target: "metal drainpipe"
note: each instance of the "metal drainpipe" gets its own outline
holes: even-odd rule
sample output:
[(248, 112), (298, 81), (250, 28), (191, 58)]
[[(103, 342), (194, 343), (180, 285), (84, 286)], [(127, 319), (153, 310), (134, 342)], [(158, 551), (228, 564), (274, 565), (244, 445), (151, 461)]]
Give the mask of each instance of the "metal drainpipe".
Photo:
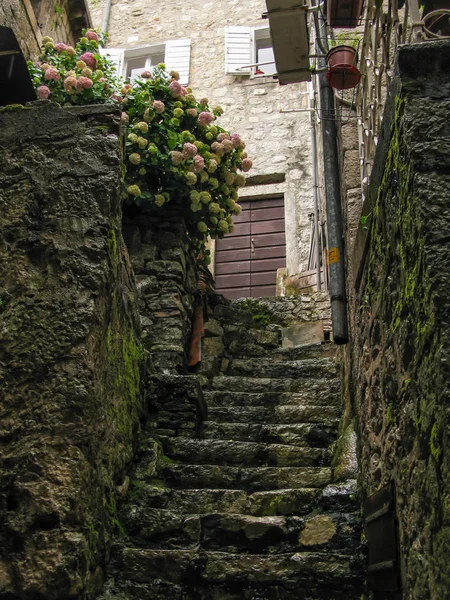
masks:
[(103, 13), (103, 18), (101, 27), (101, 31), (104, 33), (108, 33), (109, 21), (110, 17), (112, 0), (106, 0), (106, 1)]
[(312, 86), (312, 93), (309, 98), (311, 132), (311, 146), (312, 166), (313, 188), (314, 212), (314, 225), (316, 245), (316, 261), (317, 283), (317, 291), (321, 291), (321, 275), (320, 260), (321, 256), (319, 232), (319, 217), (318, 194), (317, 160), (316, 139), (315, 120), (313, 115), (313, 111), (315, 107), (314, 89)]
[[(348, 344), (347, 300), (346, 293), (343, 229), (341, 207), (341, 194), (336, 121), (335, 103), (333, 90), (327, 81), (325, 72), (321, 71), (318, 75), (320, 100), (323, 149), (324, 172), (326, 199), (327, 238), (330, 281), (329, 285), (330, 293), (333, 337), (336, 344)], [(315, 35), (321, 40), (326, 40), (326, 23), (323, 15), (319, 15), (319, 29)], [(318, 64), (319, 68), (326, 66), (326, 58), (318, 58)], [(320, 49), (320, 44), (316, 41), (318, 53)]]

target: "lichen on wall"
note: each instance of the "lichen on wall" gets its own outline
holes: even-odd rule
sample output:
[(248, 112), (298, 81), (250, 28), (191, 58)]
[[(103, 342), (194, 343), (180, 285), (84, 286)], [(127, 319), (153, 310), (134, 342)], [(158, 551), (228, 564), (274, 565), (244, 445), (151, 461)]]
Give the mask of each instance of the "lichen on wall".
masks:
[(0, 381), (2, 397), (0, 419), (0, 593), (25, 600), (69, 600), (73, 598), (94, 598), (103, 583), (103, 568), (108, 560), (112, 534), (117, 530), (116, 497), (132, 455), (142, 409), (141, 377), (144, 355), (139, 339), (139, 326), (134, 279), (121, 234), (121, 146), (117, 112), (106, 106), (64, 108), (42, 101), (21, 109), (0, 112), (0, 240)]
[(450, 549), (450, 514), (448, 508), (450, 488), (450, 455), (448, 451), (449, 416), (447, 407), (450, 395), (448, 350), (450, 345), (448, 275), (450, 266), (448, 200), (450, 181), (448, 170), (448, 111), (450, 107), (447, 89), (448, 71), (445, 66), (450, 58), (450, 45), (446, 42), (403, 47), (399, 52), (396, 94), (390, 109), (393, 115), (389, 145), (380, 187), (371, 190), (375, 200), (370, 215), (370, 239), (363, 274), (355, 299), (350, 381), (353, 407), (357, 414), (362, 491), (368, 496), (393, 479), (396, 488), (404, 598), (437, 600), (447, 596), (450, 583), (448, 556)]

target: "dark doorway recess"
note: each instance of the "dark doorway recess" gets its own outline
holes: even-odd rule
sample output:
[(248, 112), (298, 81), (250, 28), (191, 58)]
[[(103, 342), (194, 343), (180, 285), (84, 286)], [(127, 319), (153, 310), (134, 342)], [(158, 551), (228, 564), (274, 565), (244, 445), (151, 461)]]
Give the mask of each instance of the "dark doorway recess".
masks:
[(366, 499), (364, 506), (364, 513), (365, 531), (368, 547), (368, 568), (367, 585), (370, 597), (374, 600), (402, 600), (400, 564), (399, 554), (398, 531), (395, 509), (395, 485), (391, 483)]
[(277, 269), (286, 267), (286, 251), (284, 205), (284, 200), (281, 196), (261, 200), (241, 201), (242, 212), (235, 220), (235, 231), (216, 242), (216, 254), (215, 269), (216, 291), (228, 298), (275, 296), (276, 292), (276, 279)]

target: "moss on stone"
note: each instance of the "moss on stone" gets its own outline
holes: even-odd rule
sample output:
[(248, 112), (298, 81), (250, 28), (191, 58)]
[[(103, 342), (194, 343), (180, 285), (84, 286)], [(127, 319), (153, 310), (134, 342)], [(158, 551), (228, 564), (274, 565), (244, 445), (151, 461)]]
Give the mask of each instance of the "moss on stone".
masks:
[(254, 322), (263, 326), (268, 325), (271, 321), (271, 315), (265, 306), (261, 305), (257, 300), (249, 298), (239, 302), (239, 309), (251, 314)]

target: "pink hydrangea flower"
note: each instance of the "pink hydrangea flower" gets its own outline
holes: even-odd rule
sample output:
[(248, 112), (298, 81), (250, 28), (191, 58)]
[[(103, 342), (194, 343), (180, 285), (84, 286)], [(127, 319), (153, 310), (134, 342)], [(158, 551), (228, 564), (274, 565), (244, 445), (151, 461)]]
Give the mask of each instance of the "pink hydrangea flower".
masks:
[(182, 96), (182, 87), (180, 83), (175, 80), (171, 82), (169, 86), (169, 90), (174, 97), (178, 97)]
[(86, 52), (80, 56), (80, 60), (85, 62), (87, 66), (93, 69), (96, 69), (97, 63), (93, 53), (89, 52)]
[(124, 124), (129, 124), (129, 116), (126, 112), (122, 112), (121, 115), (121, 122)]
[(197, 153), (198, 151), (197, 147), (193, 144), (186, 142), (183, 147), (183, 154), (184, 158), (190, 158), (194, 157)]
[(153, 109), (154, 109), (156, 113), (161, 114), (164, 112), (165, 108), (165, 106), (163, 102), (158, 100), (155, 100), (153, 103)]
[(68, 50), (69, 46), (64, 43), (60, 43), (62, 42), (55, 44), (55, 48), (59, 54), (60, 53), (61, 53), (67, 50)]
[(39, 100), (40, 99), (47, 99), (49, 96), (51, 92), (49, 88), (47, 86), (41, 85), (43, 86), (39, 86), (37, 90)]
[(237, 133), (232, 133), (230, 137), (231, 140), (234, 148), (239, 148), (241, 143), (241, 138), (239, 134)]
[(225, 150), (221, 143), (217, 142), (215, 142), (211, 145), (211, 149), (219, 156), (223, 156), (223, 155), (225, 152)]
[(245, 172), (247, 172), (252, 168), (253, 164), (251, 160), (247, 158), (245, 158), (242, 162), (242, 170)]
[(206, 126), (210, 124), (214, 119), (214, 115), (210, 112), (204, 111), (205, 112), (201, 112), (198, 118), (198, 124), (202, 126)]
[(145, 79), (150, 79), (154, 76), (152, 76), (152, 72), (150, 70), (146, 70), (142, 72), (140, 76)]
[(186, 110), (187, 115), (188, 115), (195, 118), (197, 115), (198, 114), (196, 109), (194, 108), (190, 108)]
[(222, 143), (222, 146), (225, 152), (228, 153), (232, 151), (234, 147), (232, 141), (228, 139), (224, 139)]
[(204, 169), (205, 165), (204, 159), (200, 155), (196, 155), (194, 158), (194, 172), (198, 173)]
[(90, 41), (99, 41), (99, 37), (97, 33), (94, 31), (87, 31), (85, 37)]
[(64, 80), (64, 89), (68, 92), (74, 91), (76, 87), (77, 81), (78, 80), (74, 77), (70, 76)]
[(170, 154), (170, 156), (172, 164), (176, 165), (180, 165), (182, 162), (184, 158), (182, 153), (178, 151), (171, 151)]
[(59, 81), (60, 77), (60, 75), (56, 68), (51, 67), (46, 70), (44, 75), (45, 79), (50, 80)]
[(76, 85), (76, 89), (79, 93), (80, 92), (84, 89), (88, 89), (92, 87), (93, 83), (92, 80), (86, 77), (82, 76), (78, 78)]
[(183, 96), (187, 96), (189, 93), (186, 87), (182, 86), (181, 87), (181, 95)]
[(222, 132), (218, 134), (217, 139), (220, 143), (221, 142), (226, 139), (230, 139), (230, 137), (227, 133), (223, 132)]

